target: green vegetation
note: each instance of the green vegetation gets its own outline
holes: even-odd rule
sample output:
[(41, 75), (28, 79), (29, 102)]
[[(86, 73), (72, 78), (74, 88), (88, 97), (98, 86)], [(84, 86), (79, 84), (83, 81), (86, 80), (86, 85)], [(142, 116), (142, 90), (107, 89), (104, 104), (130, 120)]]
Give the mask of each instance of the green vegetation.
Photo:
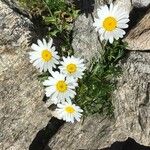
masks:
[(73, 50), (71, 44), (72, 28), (72, 24), (77, 17), (79, 11), (75, 9), (75, 6), (71, 3), (66, 3), (65, 0), (18, 0), (34, 17), (34, 15), (36, 16), (41, 15), (43, 19), (44, 24), (51, 29), (49, 31), (47, 34), (47, 36), (57, 39), (58, 39), (59, 43), (59, 47), (60, 49), (61, 55), (68, 55), (69, 53), (73, 53)]
[(127, 44), (120, 41), (116, 41), (112, 44), (108, 44), (104, 47), (102, 57), (103, 58), (97, 61), (93, 60), (90, 70), (87, 70), (83, 78), (80, 82), (79, 87), (80, 87), (77, 92), (77, 103), (84, 111), (85, 115), (87, 115), (97, 113), (103, 114), (111, 116), (113, 115), (112, 97), (112, 93), (114, 90), (116, 86), (116, 77), (120, 75), (121, 73), (121, 69), (118, 65), (117, 67), (117, 63), (124, 55), (124, 49), (126, 48)]
[[(103, 53), (101, 58), (97, 62), (93, 57), (93, 62), (89, 70), (88, 68), (82, 80), (79, 81), (79, 87), (77, 90), (77, 94), (76, 98), (74, 102), (78, 104), (84, 111), (85, 115), (97, 113), (104, 114), (111, 116), (113, 115), (112, 96), (112, 92), (114, 91), (116, 84), (116, 77), (120, 75), (121, 69), (117, 64), (120, 59), (124, 56), (124, 50), (127, 44), (120, 41), (116, 41), (112, 44), (106, 44), (102, 51)], [(67, 3), (63, 0), (19, 0), (23, 6), (29, 10), (32, 14), (41, 15), (46, 26), (50, 28), (50, 30), (46, 35), (57, 39), (60, 41), (59, 45), (60, 49), (59, 51), (61, 56), (67, 56), (73, 54), (73, 50), (71, 45), (72, 35), (72, 25), (77, 16), (79, 11), (75, 9), (75, 7), (73, 4)], [(40, 77), (40, 81), (46, 80), (49, 73), (43, 73)]]
[(30, 12), (31, 14), (36, 15), (42, 15), (43, 13), (44, 11), (45, 13), (46, 9), (45, 5), (42, 0), (18, 0), (24, 8)]

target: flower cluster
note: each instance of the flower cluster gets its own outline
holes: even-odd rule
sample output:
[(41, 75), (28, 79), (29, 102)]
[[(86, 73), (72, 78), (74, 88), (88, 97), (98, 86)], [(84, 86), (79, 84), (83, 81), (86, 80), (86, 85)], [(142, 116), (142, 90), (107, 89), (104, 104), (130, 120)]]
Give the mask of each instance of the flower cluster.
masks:
[[(78, 80), (82, 78), (84, 74), (86, 68), (83, 59), (74, 57), (75, 56), (60, 57), (53, 44), (53, 40), (51, 39), (47, 42), (44, 38), (43, 41), (37, 39), (37, 44), (32, 44), (31, 49), (32, 47), (33, 51), (29, 52), (30, 58), (30, 62), (41, 72), (49, 72), (49, 78), (42, 83), (45, 87), (45, 94), (49, 99), (47, 103), (54, 104), (58, 107), (55, 109), (55, 117), (65, 120), (67, 122), (74, 122), (75, 120), (79, 121), (82, 115), (83, 110), (78, 106), (72, 103), (75, 102), (76, 90), (78, 86)], [(101, 41), (105, 40), (112, 44), (116, 40), (123, 37), (125, 33), (124, 29), (128, 27), (129, 17), (129, 13), (125, 11), (120, 7), (116, 5), (110, 4), (109, 8), (107, 5), (103, 6), (99, 9), (97, 11), (98, 18), (94, 18), (93, 26), (97, 29), (96, 30), (100, 35)]]
[(78, 85), (78, 79), (81, 79), (84, 73), (83, 73), (85, 69), (84, 60), (73, 56), (70, 56), (61, 58), (53, 45), (53, 41), (54, 40), (50, 39), (48, 44), (44, 38), (43, 41), (39, 40), (37, 40), (37, 46), (36, 44), (32, 44), (31, 48), (35, 51), (29, 52), (30, 58), (31, 63), (38, 69), (42, 72), (42, 71), (46, 72), (47, 70), (50, 74), (47, 81), (46, 79), (43, 83), (43, 84), (46, 88), (45, 89), (45, 93), (48, 98), (49, 96), (49, 103), (51, 104), (55, 104), (57, 105), (56, 114), (55, 112), (57, 118), (62, 119), (68, 122), (72, 122), (73, 124), (74, 120), (80, 121), (81, 113), (83, 110), (79, 107), (72, 103), (72, 101), (75, 97), (76, 93), (76, 88)]

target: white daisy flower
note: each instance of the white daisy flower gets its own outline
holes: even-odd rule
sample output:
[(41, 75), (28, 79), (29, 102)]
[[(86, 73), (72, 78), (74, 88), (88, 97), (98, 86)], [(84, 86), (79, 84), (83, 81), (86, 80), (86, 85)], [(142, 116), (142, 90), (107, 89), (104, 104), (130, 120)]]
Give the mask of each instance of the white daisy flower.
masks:
[(84, 111), (78, 106), (75, 106), (77, 105), (71, 103), (71, 101), (69, 102), (65, 102), (61, 104), (57, 104), (57, 107), (59, 107), (55, 110), (56, 112), (55, 118), (56, 117), (59, 119), (63, 119), (64, 121), (74, 123), (75, 120), (80, 121), (80, 119), (82, 115), (81, 113)]
[(45, 73), (48, 69), (49, 72), (52, 72), (52, 68), (55, 68), (57, 63), (58, 65), (59, 63), (58, 58), (59, 60), (58, 52), (55, 51), (55, 47), (53, 46), (52, 45), (53, 41), (51, 38), (48, 43), (47, 43), (45, 39), (42, 40), (44, 41), (38, 40), (37, 41), (38, 45), (34, 44), (32, 44), (31, 48), (35, 51), (29, 52), (30, 58), (30, 62), (33, 63), (33, 64), (36, 68), (40, 70), (40, 72), (44, 71)]
[(75, 79), (82, 78), (82, 77), (84, 74), (83, 72), (86, 68), (83, 62), (85, 61), (82, 59), (76, 58), (73, 56), (70, 57), (69, 55), (67, 58), (63, 57), (63, 61), (61, 63), (62, 66), (59, 67), (60, 71), (64, 74), (71, 77), (74, 77)]
[(43, 85), (48, 86), (45, 88), (46, 94), (46, 96), (51, 98), (52, 103), (57, 104), (57, 103), (64, 102), (64, 101), (74, 97), (76, 94), (75, 89), (78, 85), (76, 81), (75, 80), (75, 79), (68, 77), (67, 77), (63, 74), (60, 73), (56, 71), (51, 73), (52, 77), (49, 77), (47, 81), (46, 79), (43, 83)]
[(93, 19), (95, 20), (93, 26), (95, 26), (97, 31), (98, 31), (100, 35), (100, 39), (103, 40), (109, 40), (110, 43), (113, 43), (114, 39), (118, 40), (118, 39), (123, 37), (124, 34), (125, 36), (125, 31), (122, 29), (128, 28), (129, 16), (129, 12), (125, 11), (124, 9), (117, 5), (114, 5), (111, 3), (109, 8), (107, 5), (103, 6), (99, 9), (97, 10), (98, 18)]

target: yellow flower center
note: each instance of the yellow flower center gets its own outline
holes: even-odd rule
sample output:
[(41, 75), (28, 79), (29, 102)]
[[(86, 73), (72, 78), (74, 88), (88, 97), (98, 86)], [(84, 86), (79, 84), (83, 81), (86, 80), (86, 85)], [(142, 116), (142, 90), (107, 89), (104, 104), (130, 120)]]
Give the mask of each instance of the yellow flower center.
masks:
[(77, 66), (74, 64), (71, 64), (67, 65), (67, 71), (70, 73), (75, 73), (77, 69)]
[(67, 83), (66, 85), (65, 81), (61, 80), (59, 81), (58, 81), (56, 85), (56, 89), (60, 92), (65, 92), (67, 89)]
[(65, 109), (66, 112), (69, 113), (74, 113), (75, 111), (75, 109), (71, 106), (67, 106)]
[(104, 27), (106, 31), (110, 31), (114, 30), (117, 26), (117, 20), (113, 17), (109, 17), (105, 18), (105, 19), (103, 23), (103, 27)]
[(44, 51), (43, 49), (41, 56), (42, 54), (42, 59), (46, 62), (47, 62), (52, 59), (52, 53), (46, 49)]

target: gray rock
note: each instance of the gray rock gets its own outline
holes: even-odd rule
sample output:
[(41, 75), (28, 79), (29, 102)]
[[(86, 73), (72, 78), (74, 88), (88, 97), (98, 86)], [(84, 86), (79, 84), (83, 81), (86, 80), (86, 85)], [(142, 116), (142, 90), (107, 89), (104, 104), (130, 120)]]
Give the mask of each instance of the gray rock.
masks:
[(83, 123), (82, 120), (80, 123), (72, 124), (66, 123), (63, 127), (63, 128), (59, 130), (59, 131), (51, 140), (49, 144), (49, 147), (52, 149), (57, 150), (59, 149), (64, 150), (68, 150), (73, 149), (71, 150), (80, 149), (96, 149), (100, 148), (100, 145), (103, 145), (103, 142), (107, 143), (106, 145), (108, 146), (110, 134), (114, 129), (112, 125), (113, 124), (113, 120), (109, 120), (108, 118), (102, 117), (98, 115), (93, 115), (95, 116), (91, 116), (85, 119)]
[[(125, 39), (125, 40), (128, 44), (128, 49), (131, 50), (150, 50), (150, 39), (149, 35), (150, 33), (150, 9), (148, 9), (146, 14), (142, 18), (135, 26), (136, 27), (131, 27), (132, 29), (129, 33)], [(142, 7), (148, 7), (148, 6), (150, 3), (150, 1), (148, 0), (116, 0), (116, 4), (117, 4), (123, 7), (125, 10), (130, 12), (132, 9), (138, 7), (138, 8)], [(135, 19), (130, 21), (134, 22), (136, 21), (133, 21), (137, 19), (137, 16), (131, 18)], [(148, 8), (144, 8), (146, 9)], [(135, 13), (134, 15), (136, 15)], [(141, 13), (142, 15), (142, 12)]]
[(150, 124), (150, 101), (149, 97), (150, 93), (150, 68), (149, 63), (150, 65), (150, 60), (149, 53), (136, 52), (130, 52), (128, 56), (121, 64), (123, 71), (122, 76), (118, 80), (117, 90), (114, 93), (114, 99), (113, 103), (115, 108), (115, 115), (114, 119), (110, 120), (104, 117), (96, 116), (87, 117), (83, 123), (70, 124), (66, 124), (50, 141), (49, 146), (53, 149), (62, 149), (66, 150), (73, 149), (99, 149), (110, 146), (113, 142), (118, 141), (123, 141), (130, 137), (134, 138), (138, 143), (145, 145), (150, 146), (150, 132), (149, 128)]
[(150, 1), (148, 0), (132, 0), (132, 5), (134, 5), (136, 7), (147, 7), (150, 3)]
[(33, 68), (29, 61), (27, 52), (30, 51), (30, 47), (28, 45), (29, 39), (32, 33), (30, 32), (29, 28), (32, 27), (32, 23), (28, 19), (21, 15), (16, 13), (11, 9), (4, 3), (0, 0), (0, 123), (1, 121), (0, 128), (0, 150), (27, 150), (33, 139), (38, 131), (46, 126), (50, 116), (48, 110), (44, 108), (42, 100), (44, 95), (43, 88), (37, 79), (38, 73), (35, 68)]
[[(1, 123), (0, 128), (0, 149), (5, 150), (27, 150), (31, 142), (39, 130), (46, 126), (47, 123), (51, 116), (50, 115), (48, 109), (44, 108), (42, 101), (44, 94), (42, 85), (37, 80), (38, 72), (29, 62), (27, 52), (31, 50), (28, 45), (29, 40), (33, 34), (29, 29), (32, 25), (31, 21), (25, 17), (17, 13), (16, 13), (1, 1), (0, 2), (0, 32), (1, 36), (0, 41), (0, 102), (0, 119)], [(50, 141), (49, 146), (53, 149), (62, 149), (66, 150), (83, 148), (81, 149), (94, 149), (107, 147), (117, 140), (124, 140), (129, 136), (133, 138), (141, 144), (150, 145), (150, 102), (149, 98), (150, 92), (150, 56), (148, 52), (138, 52), (128, 51), (128, 55), (120, 64), (123, 70), (123, 74), (118, 79), (117, 89), (114, 93), (113, 102), (115, 109), (115, 114), (114, 118), (110, 119), (103, 116), (96, 115), (87, 117), (83, 122), (72, 124), (66, 123)], [(73, 42), (72, 44), (77, 54), (83, 57), (90, 62), (93, 56), (95, 57), (99, 52), (100, 47), (97, 35), (92, 26), (92, 16), (89, 16), (87, 19), (83, 13), (75, 22)], [(130, 49), (133, 49), (136, 45), (135, 51), (137, 49), (142, 50), (149, 49), (149, 46), (140, 44), (148, 39), (149, 27), (147, 14), (139, 24), (131, 30), (125, 39), (129, 42)], [(129, 12), (133, 7), (133, 3), (127, 2), (126, 0), (126, 8)], [(102, 1), (96, 0), (94, 14), (97, 7), (102, 4)], [(135, 30), (136, 31), (135, 36), (132, 36)], [(142, 40), (139, 39), (143, 33)], [(135, 45), (130, 44), (134, 41)], [(142, 7), (146, 5), (142, 3)], [(136, 43), (140, 40), (139, 44)]]
[[(84, 13), (84, 11), (86, 12), (79, 16), (75, 22), (75, 24), (73, 36), (73, 40), (72, 45), (76, 55), (84, 57), (84, 58), (88, 64), (88, 65), (92, 62), (92, 58), (94, 57), (98, 58), (101, 57), (102, 52), (101, 51), (101, 45), (99, 40), (98, 35), (95, 31), (94, 27), (93, 26), (93, 22), (94, 22), (93, 18), (96, 14), (96, 8), (103, 4), (109, 3), (112, 1), (110, 0), (105, 0), (107, 1), (100, 0), (96, 0), (95, 3), (93, 3), (89, 2), (89, 6), (88, 5), (86, 1), (87, 0), (83, 1), (81, 8), (81, 10), (82, 8)], [(95, 7), (94, 12), (93, 14), (92, 10), (91, 7)], [(86, 11), (88, 11), (88, 15), (87, 16)], [(87, 9), (85, 8), (87, 7), (90, 7)], [(91, 11), (88, 10), (90, 10), (91, 8)], [(87, 5), (86, 7), (85, 6), (86, 5)]]
[[(81, 15), (77, 20), (75, 23), (75, 27), (74, 32), (73, 41), (72, 45), (74, 49), (76, 55), (79, 56), (82, 54), (82, 55), (86, 61), (90, 64), (90, 61), (91, 63), (93, 57), (97, 57), (97, 55), (100, 55), (100, 51), (101, 47), (99, 43), (97, 34), (93, 28), (92, 24), (93, 24), (92, 18), (89, 16), (87, 19), (85, 15)], [(91, 44), (92, 43), (94, 44)]]
[[(110, 146), (113, 142), (126, 140), (129, 136), (135, 139), (139, 143), (145, 145), (150, 146), (150, 101), (149, 97), (150, 93), (150, 55), (148, 51), (141, 52), (139, 51), (146, 50), (150, 50), (149, 43), (149, 12), (143, 18), (137, 25), (137, 26), (132, 28), (125, 39), (128, 42), (130, 50), (141, 50), (136, 52), (132, 51), (127, 51), (127, 55), (121, 63), (120, 61), (120, 66), (122, 67), (123, 73), (118, 79), (117, 90), (113, 94), (113, 104), (115, 108), (115, 114), (114, 118), (110, 120), (110, 119), (96, 115), (85, 118), (84, 123), (69, 124), (65, 124), (61, 129), (51, 140), (49, 144), (50, 148), (55, 149), (69, 150), (72, 149), (98, 149)], [(90, 15), (87, 19), (84, 15), (80, 15), (75, 24), (75, 30), (74, 34), (73, 45), (74, 49), (80, 52), (80, 56), (84, 57), (88, 60), (92, 60), (92, 57), (98, 54), (99, 47), (97, 44), (99, 45), (96, 34), (92, 27), (92, 20)], [(115, 2), (126, 7), (124, 7), (127, 11), (131, 11), (132, 8), (135, 7), (135, 3), (131, 3), (130, 1), (120, 1)], [(95, 9), (98, 7), (100, 1), (96, 1)], [(95, 10), (93, 14), (95, 15)]]
[(144, 52), (130, 52), (128, 57), (122, 64), (123, 72), (122, 76), (118, 79), (118, 87), (116, 91), (114, 92), (114, 96), (115, 116), (116, 122), (115, 126), (118, 131), (114, 132), (111, 137), (111, 139), (115, 139), (120, 140), (120, 136), (124, 136), (122, 137), (125, 138), (129, 136), (132, 137), (138, 142), (145, 145), (150, 145), (150, 97), (149, 99), (150, 93), (150, 55), (148, 52), (142, 53)]
[[(77, 56), (81, 56), (85, 58), (89, 65), (92, 61), (92, 57), (96, 57), (96, 60), (99, 57), (101, 57), (101, 47), (100, 42), (98, 38), (98, 35), (95, 31), (93, 27), (93, 17), (96, 16), (96, 10), (99, 6), (107, 3), (111, 3), (113, 1), (105, 0), (107, 1), (100, 0), (102, 1), (97, 0), (96, 2), (95, 0), (94, 11), (94, 12), (91, 11), (88, 16), (84, 14), (80, 15), (76, 21), (75, 20), (75, 24), (73, 36), (73, 41), (72, 45), (75, 51), (75, 53)], [(150, 27), (149, 20), (149, 14), (148, 11), (144, 18), (138, 23), (136, 27), (131, 30), (125, 39), (126, 42), (128, 42), (128, 49), (131, 50), (146, 50), (150, 49), (149, 31)], [(125, 9), (125, 10), (130, 12), (136, 5), (135, 6), (135, 1), (131, 3), (131, 1), (129, 0), (116, 0), (116, 2), (115, 3), (119, 5)], [(142, 4), (138, 7), (146, 6), (149, 4), (145, 5), (142, 3), (145, 3), (141, 1), (140, 4)], [(83, 2), (83, 8), (86, 12), (86, 10)], [(89, 7), (93, 7), (91, 6), (86, 6)]]
[(128, 49), (131, 50), (150, 50), (150, 35), (149, 37), (150, 33), (150, 8), (147, 12), (147, 14), (139, 21), (141, 22), (138, 22), (136, 26), (133, 28), (131, 30), (125, 39), (125, 40), (128, 44)]
[(139, 7), (137, 8), (146, 7), (150, 4), (150, 1), (148, 0), (115, 0), (115, 4), (116, 3), (120, 5), (123, 6), (124, 9), (128, 11), (131, 11), (133, 7)]

